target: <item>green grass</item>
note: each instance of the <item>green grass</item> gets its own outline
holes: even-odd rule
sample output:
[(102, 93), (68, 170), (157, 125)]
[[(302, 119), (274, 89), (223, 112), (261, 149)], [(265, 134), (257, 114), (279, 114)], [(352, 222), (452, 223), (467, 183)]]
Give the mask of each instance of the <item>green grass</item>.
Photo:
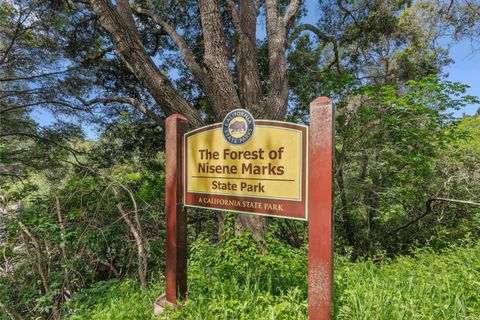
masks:
[[(351, 263), (341, 258), (337, 261), (335, 275), (335, 319), (383, 319), (387, 320), (402, 319), (480, 319), (480, 243), (449, 249), (437, 254), (427, 249), (419, 250), (411, 257), (400, 257), (391, 262), (385, 258), (380, 266), (370, 261)], [(306, 249), (292, 249), (275, 242), (268, 244), (269, 253), (260, 256), (246, 241), (233, 240), (220, 247), (215, 247), (201, 240), (193, 244), (189, 266), (189, 282), (190, 288), (188, 301), (175, 310), (169, 310), (163, 319), (306, 319), (307, 310), (306, 297)], [(90, 301), (80, 298), (76, 300), (77, 307), (82, 306), (72, 319), (160, 319), (152, 316), (152, 301), (163, 292), (162, 281), (153, 282), (149, 289), (142, 292), (135, 281), (130, 280), (112, 284), (109, 289), (93, 289), (96, 293), (88, 295)]]
[(106, 319), (116, 320), (131, 319), (159, 319), (153, 316), (153, 302), (156, 298), (163, 290), (163, 282), (152, 282), (148, 290), (141, 290), (139, 283), (131, 279), (120, 282), (103, 283), (96, 287), (88, 290), (82, 293), (81, 297), (74, 297), (71, 305), (75, 307), (76, 311), (74, 315), (65, 315), (65, 318), (74, 320), (87, 319), (103, 320)]
[(480, 244), (473, 247), (452, 249), (441, 254), (436, 254), (427, 250), (417, 252), (414, 258), (408, 257), (401, 257), (392, 263), (388, 263), (379, 267), (371, 262), (365, 262), (345, 265), (340, 269), (336, 278), (336, 315), (337, 319), (471, 319), (480, 319)]

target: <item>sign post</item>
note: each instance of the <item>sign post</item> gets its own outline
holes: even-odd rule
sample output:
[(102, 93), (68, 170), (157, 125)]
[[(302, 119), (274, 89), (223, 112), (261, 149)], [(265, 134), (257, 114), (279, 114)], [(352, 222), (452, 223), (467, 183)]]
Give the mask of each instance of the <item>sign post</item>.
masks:
[(161, 314), (167, 305), (171, 306), (176, 304), (177, 300), (182, 300), (186, 298), (187, 286), (187, 215), (186, 208), (183, 207), (183, 174), (182, 167), (183, 145), (183, 135), (186, 133), (188, 126), (187, 120), (181, 115), (175, 114), (170, 116), (166, 120), (166, 176), (165, 199), (166, 231), (166, 260), (165, 279), (166, 277), (165, 293), (156, 300), (154, 306), (154, 314)]
[(319, 97), (310, 104), (309, 159), (309, 200), (308, 204), (309, 216), (308, 232), (309, 236), (308, 245), (308, 312), (310, 320), (328, 320), (331, 316), (333, 275), (332, 260), (332, 180), (333, 142), (333, 107), (329, 98)]
[(166, 202), (165, 209), (167, 226), (166, 235), (166, 293), (155, 301), (155, 314), (161, 313), (166, 305), (175, 305), (177, 301), (185, 299), (187, 290), (187, 233), (186, 206), (309, 221), (308, 284), (308, 314), (310, 320), (327, 320), (331, 318), (333, 272), (332, 265), (332, 172), (333, 150), (333, 107), (329, 98), (319, 97), (310, 104), (310, 127), (292, 123), (267, 120), (255, 120), (248, 111), (241, 109), (232, 110), (222, 122), (187, 132), (187, 120), (179, 115), (172, 115), (166, 119)]

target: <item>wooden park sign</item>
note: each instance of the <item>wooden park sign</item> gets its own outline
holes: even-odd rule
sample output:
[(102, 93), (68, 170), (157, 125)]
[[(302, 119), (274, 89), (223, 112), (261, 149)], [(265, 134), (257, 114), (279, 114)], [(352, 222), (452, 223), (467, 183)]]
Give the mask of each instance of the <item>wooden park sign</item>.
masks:
[(306, 204), (307, 194), (306, 186), (307, 174), (307, 127), (290, 123), (261, 120), (254, 121), (253, 117), (245, 110), (238, 109), (229, 113), (223, 122), (188, 132), (184, 137), (184, 205), (198, 207), (306, 220), (307, 216)]
[(308, 308), (309, 319), (330, 319), (332, 299), (332, 183), (333, 109), (330, 99), (321, 96), (310, 104), (310, 127), (291, 123), (266, 120), (256, 120), (246, 110), (238, 109), (231, 111), (222, 122), (187, 132), (188, 123), (181, 115), (172, 115), (166, 120), (166, 204), (165, 208), (167, 224), (166, 237), (166, 293), (155, 302), (156, 312), (161, 312), (164, 306), (186, 298), (187, 286), (187, 234), (186, 207), (195, 207), (309, 221)]

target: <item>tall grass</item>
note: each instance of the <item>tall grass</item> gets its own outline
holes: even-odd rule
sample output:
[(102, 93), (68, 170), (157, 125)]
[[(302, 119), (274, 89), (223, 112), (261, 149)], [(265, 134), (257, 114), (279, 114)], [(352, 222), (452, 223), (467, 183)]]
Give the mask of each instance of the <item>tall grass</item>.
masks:
[[(412, 257), (400, 257), (392, 261), (384, 258), (380, 265), (370, 261), (351, 263), (342, 258), (337, 259), (335, 273), (335, 319), (383, 319), (387, 320), (402, 319), (480, 319), (480, 243), (447, 249), (439, 254), (427, 249), (418, 250)], [(189, 268), (189, 287), (188, 300), (178, 308), (169, 310), (161, 319), (269, 319), (307, 319), (306, 286), (307, 261), (305, 249), (293, 249), (274, 241), (269, 243), (267, 254), (259, 255), (245, 239), (228, 241), (220, 247), (216, 247), (203, 240), (197, 241), (192, 247)], [(85, 299), (76, 299), (77, 307), (82, 306), (72, 318), (77, 319), (158, 319), (152, 316), (152, 301), (163, 292), (162, 281), (153, 282), (149, 289), (142, 292), (136, 282), (130, 280), (114, 284), (89, 306)]]
[(73, 315), (69, 315), (66, 311), (64, 318), (75, 320), (85, 319), (100, 320), (108, 319), (112, 320), (143, 319), (159, 319), (153, 316), (153, 302), (163, 290), (163, 282), (157, 281), (151, 283), (148, 290), (141, 290), (139, 282), (129, 279), (121, 282), (115, 282), (101, 283), (97, 286), (87, 290), (81, 294), (81, 297), (73, 297), (73, 301), (66, 308), (73, 308), (77, 311)]
[(480, 244), (463, 248), (450, 249), (438, 255), (426, 249), (417, 251), (414, 257), (399, 257), (395, 261), (378, 266), (370, 261), (352, 264), (346, 264), (339, 268), (336, 277), (336, 290), (335, 313), (337, 319), (449, 319), (480, 319)]

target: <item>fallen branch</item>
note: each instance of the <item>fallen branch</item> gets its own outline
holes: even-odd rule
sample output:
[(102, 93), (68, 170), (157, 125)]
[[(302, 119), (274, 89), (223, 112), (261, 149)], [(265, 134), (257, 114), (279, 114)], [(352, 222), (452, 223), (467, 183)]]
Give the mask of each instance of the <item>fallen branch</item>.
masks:
[[(134, 206), (134, 215), (136, 226), (134, 225), (133, 221), (129, 218), (128, 214), (122, 204), (119, 191), (115, 186), (111, 186), (111, 190), (113, 191), (114, 195), (117, 200), (117, 207), (123, 219), (129, 227), (130, 231), (134, 238), (137, 246), (138, 274), (139, 274), (140, 282), (143, 288), (146, 288), (147, 284), (146, 280), (147, 272), (147, 260), (146, 251), (140, 224), (138, 217), (138, 212), (135, 203)], [(135, 202), (134, 198), (131, 199)]]
[(480, 207), (480, 203), (472, 201), (453, 199), (438, 197), (433, 197), (435, 198), (431, 198), (426, 201), (426, 207), (425, 211), (406, 223), (395, 228), (386, 234), (387, 237), (392, 235), (403, 229), (404, 229), (415, 223), (426, 216), (431, 213), (432, 209), (431, 205), (435, 201), (442, 201), (447, 202), (467, 205)]
[(436, 198), (432, 198), (432, 200), (437, 201), (442, 201), (454, 203), (464, 204), (473, 206), (477, 206), (480, 207), (480, 203), (472, 201), (463, 200), (451, 199), (447, 198), (435, 197)]

